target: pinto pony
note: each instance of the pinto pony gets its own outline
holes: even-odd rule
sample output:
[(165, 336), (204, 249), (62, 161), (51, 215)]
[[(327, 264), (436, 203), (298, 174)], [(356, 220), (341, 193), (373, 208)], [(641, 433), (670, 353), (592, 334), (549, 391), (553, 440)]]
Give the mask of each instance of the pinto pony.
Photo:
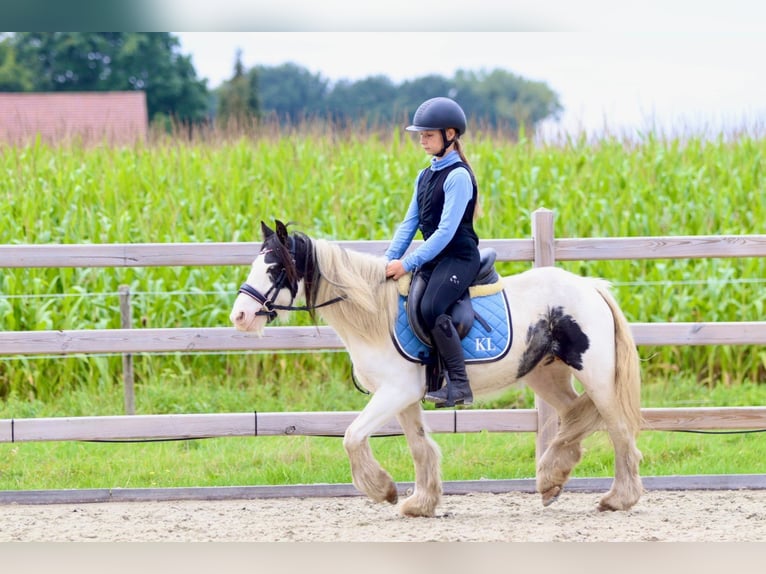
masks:
[[(614, 447), (614, 480), (610, 490), (600, 499), (598, 510), (629, 510), (639, 499), (643, 491), (638, 469), (641, 457), (635, 441), (641, 425), (639, 356), (627, 321), (603, 279), (581, 277), (556, 267), (543, 267), (502, 278), (502, 288), (510, 304), (513, 338), (508, 352), (496, 361), (466, 366), (473, 392), (478, 396), (496, 393), (521, 379), (559, 413), (559, 431), (538, 462), (536, 486), (545, 507), (557, 499), (581, 455), (581, 441), (596, 430), (606, 429)], [(371, 452), (368, 438), (396, 416), (412, 453), (415, 472), (415, 488), (399, 505), (400, 513), (407, 516), (433, 516), (441, 497), (440, 450), (425, 425), (421, 401), (427, 388), (423, 366), (405, 358), (392, 340), (399, 295), (396, 282), (385, 278), (385, 258), (343, 248), (336, 243), (289, 232), (282, 222), (276, 221), (274, 230), (262, 222), (263, 244), (233, 305), (230, 320), (237, 329), (262, 335), (265, 324), (296, 309), (315, 313), (335, 330), (349, 353), (358, 382), (371, 393), (370, 401), (345, 431), (343, 444), (349, 458), (354, 486), (376, 502), (398, 503), (397, 489), (389, 473), (382, 468)], [(573, 388), (573, 376), (582, 384), (582, 395)]]

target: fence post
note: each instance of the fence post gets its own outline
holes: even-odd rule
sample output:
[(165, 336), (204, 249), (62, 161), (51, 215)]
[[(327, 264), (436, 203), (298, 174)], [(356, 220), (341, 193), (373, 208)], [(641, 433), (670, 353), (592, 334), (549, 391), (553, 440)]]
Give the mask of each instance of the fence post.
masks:
[[(532, 232), (534, 248), (534, 267), (551, 266), (555, 265), (554, 232), (554, 212), (548, 209), (541, 208), (534, 211), (532, 215)], [(536, 395), (535, 404), (537, 411), (536, 460), (539, 462), (543, 454), (552, 441), (558, 429), (558, 418), (555, 409)]]
[[(132, 354), (126, 353), (122, 357), (123, 369), (124, 391), (124, 402), (125, 414), (130, 415), (135, 414), (134, 375)], [(128, 285), (120, 285), (119, 290), (121, 324), (121, 328), (126, 329), (132, 328), (132, 310), (130, 300), (130, 289)]]

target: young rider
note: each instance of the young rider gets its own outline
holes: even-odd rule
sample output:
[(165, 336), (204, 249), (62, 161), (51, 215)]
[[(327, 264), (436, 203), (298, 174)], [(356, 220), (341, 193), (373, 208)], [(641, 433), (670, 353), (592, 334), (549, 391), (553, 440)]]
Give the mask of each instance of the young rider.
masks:
[[(420, 313), (430, 334), (433, 345), (441, 356), (447, 371), (445, 385), (436, 392), (426, 394), (424, 398), (440, 407), (472, 404), (473, 397), (466, 372), (462, 344), (448, 312), (452, 304), (464, 295), (479, 269), (480, 261), (477, 235), (472, 225), (478, 196), (477, 182), (463, 152), (460, 137), (466, 132), (466, 116), (459, 104), (448, 97), (436, 97), (423, 102), (415, 112), (412, 124), (405, 129), (419, 133), (421, 146), (431, 157), (431, 165), (421, 171), (416, 178), (414, 191), (406, 215), (398, 227), (386, 254), (387, 259), (386, 276), (397, 280), (408, 272), (417, 271), (428, 281), (420, 305)], [(418, 229), (425, 241), (410, 254), (404, 256)]]

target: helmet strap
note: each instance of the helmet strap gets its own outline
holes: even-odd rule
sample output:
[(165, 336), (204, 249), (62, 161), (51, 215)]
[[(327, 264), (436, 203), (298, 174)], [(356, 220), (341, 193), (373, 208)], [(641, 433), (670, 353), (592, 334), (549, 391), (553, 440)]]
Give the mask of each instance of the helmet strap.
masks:
[(454, 143), (455, 139), (447, 140), (446, 131), (445, 127), (440, 129), (442, 137), (443, 145), (441, 151), (435, 155), (440, 158), (443, 157), (447, 149)]

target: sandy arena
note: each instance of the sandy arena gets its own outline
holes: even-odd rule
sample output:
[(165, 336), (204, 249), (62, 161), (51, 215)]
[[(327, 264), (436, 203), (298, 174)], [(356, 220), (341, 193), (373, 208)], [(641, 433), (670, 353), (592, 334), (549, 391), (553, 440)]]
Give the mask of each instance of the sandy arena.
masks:
[(497, 541), (531, 542), (582, 541), (766, 541), (766, 490), (729, 491), (648, 491), (634, 508), (627, 512), (600, 513), (595, 508), (602, 493), (564, 492), (559, 500), (547, 509), (541, 506), (539, 495), (527, 493), (445, 495), (434, 519), (401, 517), (389, 504), (375, 504), (363, 497), (261, 499), (210, 501), (131, 502), (36, 505), (0, 505), (0, 541), (122, 541), (315, 542), (338, 541), (360, 542)]

